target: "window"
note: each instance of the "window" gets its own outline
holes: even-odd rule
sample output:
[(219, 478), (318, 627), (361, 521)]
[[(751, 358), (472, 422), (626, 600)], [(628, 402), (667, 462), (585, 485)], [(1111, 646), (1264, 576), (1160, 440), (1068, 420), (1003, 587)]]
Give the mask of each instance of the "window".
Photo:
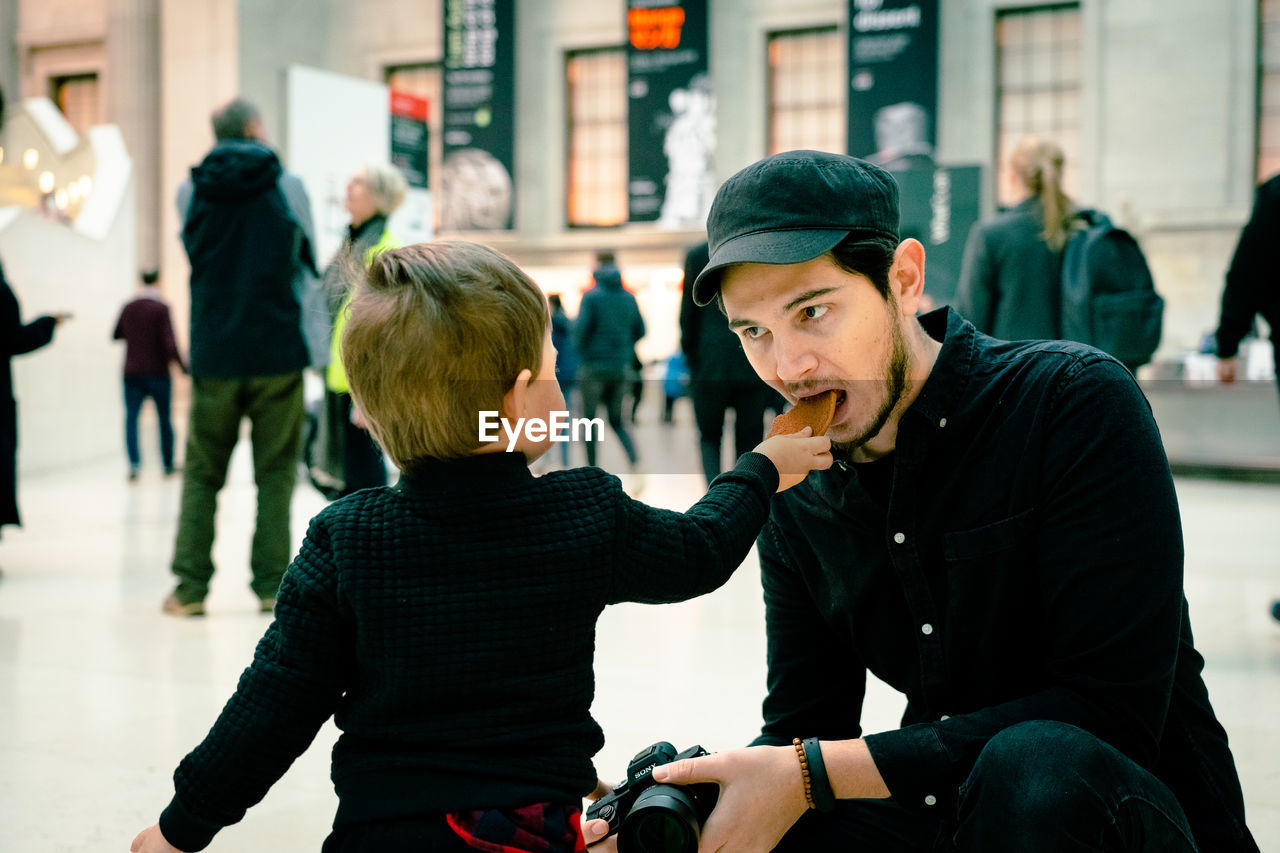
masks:
[(434, 228), (439, 228), (439, 210), (441, 195), (441, 167), (443, 155), (442, 134), (443, 97), (442, 90), (442, 71), (440, 62), (387, 66), (384, 73), (385, 81), (390, 89), (425, 98), (428, 102), (428, 184), (434, 203)]
[(94, 72), (74, 75), (54, 77), (49, 80), (50, 98), (57, 106), (72, 127), (82, 138), (87, 136), (88, 129), (104, 122), (99, 91), (98, 75)]
[(1071, 196), (1078, 182), (1081, 132), (1081, 18), (1078, 4), (999, 11), (996, 20), (996, 98), (997, 146), (996, 157), (997, 203), (1002, 206), (1013, 203), (1017, 192), (1008, 174), (1008, 157), (1020, 138), (1031, 135), (1052, 139), (1062, 147), (1066, 159), (1063, 179), (1064, 191)]
[(1258, 106), (1257, 178), (1260, 182), (1280, 172), (1280, 0), (1259, 0), (1259, 36), (1258, 53), (1259, 57)]
[(627, 219), (628, 133), (626, 52), (621, 47), (570, 52), (566, 54), (567, 176), (567, 220), (569, 226), (614, 226)]
[(843, 42), (836, 27), (772, 33), (768, 36), (768, 154), (803, 148), (839, 153), (845, 152), (845, 76)]

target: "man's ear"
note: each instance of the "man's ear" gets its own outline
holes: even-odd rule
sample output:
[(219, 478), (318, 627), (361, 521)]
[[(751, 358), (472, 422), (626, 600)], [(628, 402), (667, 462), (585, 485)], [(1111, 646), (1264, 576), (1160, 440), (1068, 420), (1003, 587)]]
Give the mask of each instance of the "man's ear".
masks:
[(519, 373), (513, 385), (503, 397), (503, 417), (513, 420), (524, 417), (528, 399), (528, 392), (532, 377), (532, 371), (526, 367)]
[(919, 310), (924, 293), (926, 259), (923, 245), (913, 237), (900, 242), (895, 252), (894, 261), (889, 272), (889, 283), (899, 304), (901, 312), (906, 316), (914, 316)]

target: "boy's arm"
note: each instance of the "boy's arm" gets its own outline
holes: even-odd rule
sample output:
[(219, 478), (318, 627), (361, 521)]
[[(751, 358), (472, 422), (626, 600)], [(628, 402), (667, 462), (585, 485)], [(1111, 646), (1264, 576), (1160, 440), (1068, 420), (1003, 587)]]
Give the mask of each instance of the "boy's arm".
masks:
[(129, 853), (184, 853), (171, 845), (166, 841), (157, 823), (137, 835), (131, 844)]
[(185, 851), (203, 850), (220, 828), (239, 821), (310, 744), (321, 725), (333, 714), (355, 664), (350, 622), (342, 616), (336, 596), (336, 572), (321, 519), (314, 521), (300, 552), (283, 579), (277, 598), (276, 618), (259, 643), (252, 664), (244, 671), (236, 690), (203, 742), (184, 758), (175, 772), (175, 796), (160, 816), (159, 827), (166, 841)]
[(714, 479), (706, 495), (684, 514), (658, 509), (621, 496), (614, 552), (616, 559), (609, 602), (629, 601), (656, 603), (682, 601), (721, 587), (744, 560), (767, 517), (773, 494), (802, 482), (811, 470), (828, 468), (832, 463), (829, 438), (809, 435), (807, 426), (801, 434), (773, 436), (739, 459), (734, 469)]
[(724, 584), (746, 557), (767, 516), (769, 502), (778, 485), (778, 471), (766, 457), (756, 453), (746, 453), (732, 470), (716, 477), (705, 496), (684, 513), (656, 508), (621, 496), (614, 551), (616, 562), (609, 602), (666, 603), (686, 600), (713, 590)]

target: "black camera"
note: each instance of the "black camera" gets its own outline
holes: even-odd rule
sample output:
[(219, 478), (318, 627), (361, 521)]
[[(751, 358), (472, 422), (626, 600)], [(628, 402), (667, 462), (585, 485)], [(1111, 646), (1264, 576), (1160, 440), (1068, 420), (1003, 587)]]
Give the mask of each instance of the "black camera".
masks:
[(671, 743), (660, 742), (647, 747), (632, 758), (628, 766), (626, 778), (610, 793), (589, 806), (586, 813), (586, 820), (603, 819), (609, 823), (609, 835), (618, 833), (618, 853), (696, 853), (703, 824), (715, 806), (719, 791), (718, 784), (708, 783), (680, 786), (656, 783), (651, 775), (655, 767), (683, 759), (708, 755), (701, 746), (693, 746), (677, 754)]

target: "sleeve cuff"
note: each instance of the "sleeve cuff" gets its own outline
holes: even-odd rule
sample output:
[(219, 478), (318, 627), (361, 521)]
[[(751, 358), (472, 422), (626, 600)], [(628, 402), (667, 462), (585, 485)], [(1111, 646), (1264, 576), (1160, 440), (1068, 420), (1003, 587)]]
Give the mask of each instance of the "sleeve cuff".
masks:
[(203, 850), (210, 844), (215, 834), (221, 829), (222, 825), (205, 820), (193, 814), (183, 806), (176, 794), (161, 814), (158, 822), (161, 832), (169, 844), (177, 849), (191, 853)]
[(762, 454), (752, 451), (742, 455), (737, 461), (733, 470), (736, 473), (753, 475), (760, 480), (766, 488), (766, 499), (770, 498), (777, 491), (780, 481), (780, 477), (776, 467), (770, 459)]
[(958, 787), (947, 780), (951, 763), (932, 723), (922, 723), (892, 731), (864, 736), (864, 740), (880, 775), (894, 800), (906, 807), (930, 810), (953, 807), (958, 797)]

